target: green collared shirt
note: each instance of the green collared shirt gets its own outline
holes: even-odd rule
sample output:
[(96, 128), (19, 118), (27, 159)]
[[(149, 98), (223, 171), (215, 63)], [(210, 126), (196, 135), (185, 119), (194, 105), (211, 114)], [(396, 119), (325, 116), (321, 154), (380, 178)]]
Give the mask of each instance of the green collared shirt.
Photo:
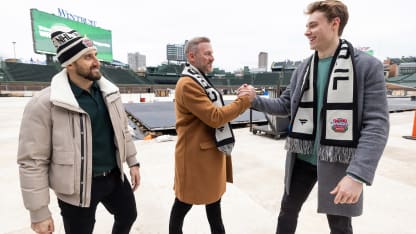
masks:
[(116, 150), (114, 142), (114, 132), (107, 108), (98, 85), (95, 80), (90, 88), (90, 93), (82, 89), (75, 84), (69, 79), (68, 79), (73, 93), (81, 108), (86, 112), (87, 112), (91, 122), (92, 132), (93, 173), (97, 173), (110, 170), (117, 166), (116, 159)]

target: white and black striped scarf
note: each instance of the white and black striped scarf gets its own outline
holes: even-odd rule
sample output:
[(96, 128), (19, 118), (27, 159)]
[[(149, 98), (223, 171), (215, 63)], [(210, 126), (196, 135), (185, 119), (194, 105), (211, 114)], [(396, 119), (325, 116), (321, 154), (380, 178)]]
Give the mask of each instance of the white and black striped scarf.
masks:
[(323, 161), (349, 163), (354, 153), (358, 142), (359, 130), (357, 124), (357, 110), (356, 101), (357, 97), (356, 92), (356, 79), (354, 67), (353, 52), (353, 48), (351, 44), (345, 40), (341, 40), (330, 65), (329, 79), (326, 86), (323, 102), (321, 116), (321, 120), (317, 120), (317, 105), (316, 100), (317, 96), (315, 82), (316, 84), (318, 57), (317, 52), (311, 57), (303, 75), (299, 104), (291, 121), (291, 125), (285, 147), (288, 151), (296, 153), (309, 154), (313, 153), (315, 139), (317, 131), (317, 121), (321, 121), (322, 124), (319, 149), (317, 153), (319, 159)]
[[(193, 78), (198, 84), (202, 86), (210, 100), (218, 107), (224, 106), (224, 102), (221, 94), (217, 91), (209, 80), (196, 68), (190, 64), (186, 64), (181, 76), (187, 76)], [(235, 140), (233, 132), (230, 123), (226, 123), (226, 124), (220, 127), (215, 129), (215, 138), (216, 144), (218, 149), (223, 152), (227, 155), (230, 156), (234, 146)]]

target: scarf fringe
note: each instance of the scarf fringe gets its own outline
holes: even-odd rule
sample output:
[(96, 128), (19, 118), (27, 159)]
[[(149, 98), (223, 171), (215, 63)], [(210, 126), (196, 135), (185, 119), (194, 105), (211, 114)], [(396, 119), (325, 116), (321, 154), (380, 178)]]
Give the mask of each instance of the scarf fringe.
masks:
[[(337, 146), (320, 145), (318, 152), (318, 156), (319, 160), (326, 161), (331, 163), (336, 162), (347, 164), (349, 164), (355, 153), (356, 148)], [(305, 140), (289, 137), (287, 137), (285, 148), (289, 152), (305, 154), (313, 154), (314, 142), (309, 140)]]
[(285, 149), (290, 152), (306, 154), (312, 154), (313, 152), (314, 142), (309, 140), (305, 140), (289, 137), (288, 136), (285, 145)]
[(338, 162), (346, 164), (349, 164), (355, 153), (356, 148), (338, 146), (334, 146), (320, 145), (318, 153), (320, 161), (321, 160), (331, 162)]

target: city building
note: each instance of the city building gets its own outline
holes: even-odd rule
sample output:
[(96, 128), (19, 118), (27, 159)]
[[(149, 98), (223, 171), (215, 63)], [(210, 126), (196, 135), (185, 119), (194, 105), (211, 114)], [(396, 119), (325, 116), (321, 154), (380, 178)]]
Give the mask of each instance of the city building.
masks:
[(411, 74), (416, 73), (416, 57), (412, 57), (392, 58), (388, 58), (383, 61), (385, 77), (387, 78), (394, 77), (402, 75), (407, 75)]
[(268, 53), (264, 52), (260, 52), (258, 56), (258, 68), (261, 70), (267, 71), (268, 61)]
[(414, 62), (404, 62), (399, 65), (399, 74), (402, 75), (407, 75), (416, 73), (416, 63)]
[(128, 53), (128, 62), (129, 68), (136, 72), (145, 70), (146, 68), (146, 56), (141, 54), (138, 52), (134, 53)]
[(168, 62), (171, 61), (175, 61), (182, 62), (186, 61), (185, 51), (185, 47), (187, 42), (186, 40), (184, 44), (167, 44), (166, 51), (167, 58)]

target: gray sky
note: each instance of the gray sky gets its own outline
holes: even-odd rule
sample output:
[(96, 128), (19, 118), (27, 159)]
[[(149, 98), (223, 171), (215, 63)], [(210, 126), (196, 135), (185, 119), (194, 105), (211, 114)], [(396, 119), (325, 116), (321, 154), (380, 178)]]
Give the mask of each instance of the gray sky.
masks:
[[(43, 60), (44, 56), (37, 55), (33, 51), (30, 16), (30, 8), (36, 8), (41, 11), (58, 15), (58, 8), (96, 21), (98, 26), (112, 31), (113, 49), (113, 58), (127, 63), (127, 52), (139, 52), (146, 55), (148, 66), (154, 66), (166, 61), (166, 43), (180, 44), (195, 36), (207, 36), (211, 38), (215, 59), (214, 66), (229, 71), (233, 71), (247, 65), (251, 68), (257, 67), (258, 53), (263, 51), (269, 54), (269, 68), (272, 61), (293, 60), (302, 60), (311, 54), (306, 37), (303, 34), (305, 29), (306, 17), (302, 12), (311, 1), (301, 0), (288, 1), (268, 0), (244, 1), (240, 0), (212, 0), (208, 1), (192, 0), (150, 0), (142, 1), (132, 0), (102, 1), (92, 0), (86, 1), (30, 0), (11, 0), (0, 14), (0, 24), (2, 32), (0, 38), (0, 58), (12, 58), (14, 55), (12, 42), (15, 41), (16, 57), (26, 60), (31, 58)], [(412, 0), (378, 1), (345, 0), (350, 12), (350, 19), (344, 31), (343, 37), (351, 42), (356, 47), (370, 47), (374, 52), (374, 56), (381, 60), (389, 57), (416, 56), (416, 27), (413, 17), (416, 7), (416, 2)]]

